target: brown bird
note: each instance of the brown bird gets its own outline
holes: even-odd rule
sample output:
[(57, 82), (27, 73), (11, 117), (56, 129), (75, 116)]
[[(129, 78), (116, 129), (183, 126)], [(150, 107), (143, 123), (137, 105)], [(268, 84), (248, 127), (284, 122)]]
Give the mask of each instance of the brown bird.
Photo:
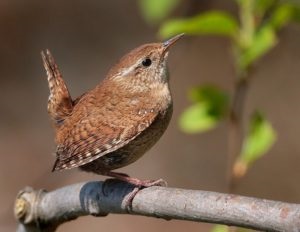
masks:
[(162, 181), (144, 181), (134, 178), (122, 173), (112, 172), (112, 170), (126, 166), (138, 159), (158, 141), (168, 126), (172, 113), (172, 100), (169, 87), (169, 80), (166, 61), (167, 60), (169, 48), (184, 34), (180, 34), (162, 43), (152, 43), (143, 45), (126, 54), (118, 63), (111, 68), (104, 80), (93, 89), (73, 101), (60, 72), (51, 54), (48, 50), (41, 52), (43, 63), (47, 73), (50, 92), (48, 103), (48, 112), (53, 122), (56, 134), (55, 138), (57, 146), (56, 153), (56, 161), (52, 171), (68, 169), (78, 167), (85, 171), (117, 178), (139, 186), (149, 186), (158, 184)]

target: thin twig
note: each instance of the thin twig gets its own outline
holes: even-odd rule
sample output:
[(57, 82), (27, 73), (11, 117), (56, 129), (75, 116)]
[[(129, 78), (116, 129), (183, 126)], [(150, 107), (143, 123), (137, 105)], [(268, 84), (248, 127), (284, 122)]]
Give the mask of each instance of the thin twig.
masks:
[(230, 110), (229, 121), (229, 126), (228, 131), (229, 129), (228, 142), (228, 157), (227, 178), (229, 185), (229, 192), (234, 192), (237, 183), (237, 179), (233, 176), (233, 166), (236, 159), (241, 151), (243, 140), (244, 135), (243, 134), (243, 127), (242, 123), (246, 98), (248, 90), (248, 78), (239, 78), (234, 89), (235, 91), (233, 97), (232, 105)]

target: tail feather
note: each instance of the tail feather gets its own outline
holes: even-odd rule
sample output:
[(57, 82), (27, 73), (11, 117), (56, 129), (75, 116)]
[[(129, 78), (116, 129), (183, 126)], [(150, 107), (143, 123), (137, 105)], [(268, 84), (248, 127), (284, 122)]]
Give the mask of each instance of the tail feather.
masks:
[(54, 59), (49, 50), (44, 51), (40, 52), (42, 57), (44, 67), (46, 71), (49, 87), (50, 93), (48, 101), (48, 112), (51, 118), (56, 125), (60, 125), (64, 120), (65, 118), (69, 116), (72, 111), (73, 107), (73, 102), (67, 87), (62, 78), (62, 76), (54, 60)]

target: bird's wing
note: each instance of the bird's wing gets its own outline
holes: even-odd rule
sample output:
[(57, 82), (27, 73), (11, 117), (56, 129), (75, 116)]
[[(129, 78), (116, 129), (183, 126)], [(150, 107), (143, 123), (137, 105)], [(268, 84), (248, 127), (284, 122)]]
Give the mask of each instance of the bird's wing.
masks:
[(44, 51), (46, 52), (42, 51), (41, 53), (43, 64), (46, 70), (50, 93), (48, 101), (48, 112), (51, 118), (57, 126), (61, 124), (67, 116), (69, 116), (72, 111), (73, 105), (72, 99), (66, 86), (62, 78), (62, 76), (54, 60), (54, 59), (49, 50)]
[(114, 151), (124, 146), (134, 139), (154, 122), (157, 116), (157, 112), (149, 111), (145, 114), (137, 114), (123, 115), (118, 120), (106, 122), (96, 117), (89, 117), (88, 120), (81, 120), (81, 122), (76, 124), (74, 128), (68, 132), (69, 134), (63, 144), (59, 144), (57, 148), (57, 159), (53, 168), (53, 171), (78, 167), (90, 162), (106, 154)]

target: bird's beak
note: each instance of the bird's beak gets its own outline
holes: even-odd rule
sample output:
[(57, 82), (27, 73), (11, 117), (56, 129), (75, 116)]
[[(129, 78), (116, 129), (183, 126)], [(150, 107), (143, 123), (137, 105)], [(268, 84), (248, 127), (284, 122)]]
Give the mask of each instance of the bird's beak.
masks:
[(171, 38), (164, 42), (163, 41), (164, 53), (174, 44), (181, 38), (184, 36), (184, 33), (180, 33), (182, 34), (179, 34)]

